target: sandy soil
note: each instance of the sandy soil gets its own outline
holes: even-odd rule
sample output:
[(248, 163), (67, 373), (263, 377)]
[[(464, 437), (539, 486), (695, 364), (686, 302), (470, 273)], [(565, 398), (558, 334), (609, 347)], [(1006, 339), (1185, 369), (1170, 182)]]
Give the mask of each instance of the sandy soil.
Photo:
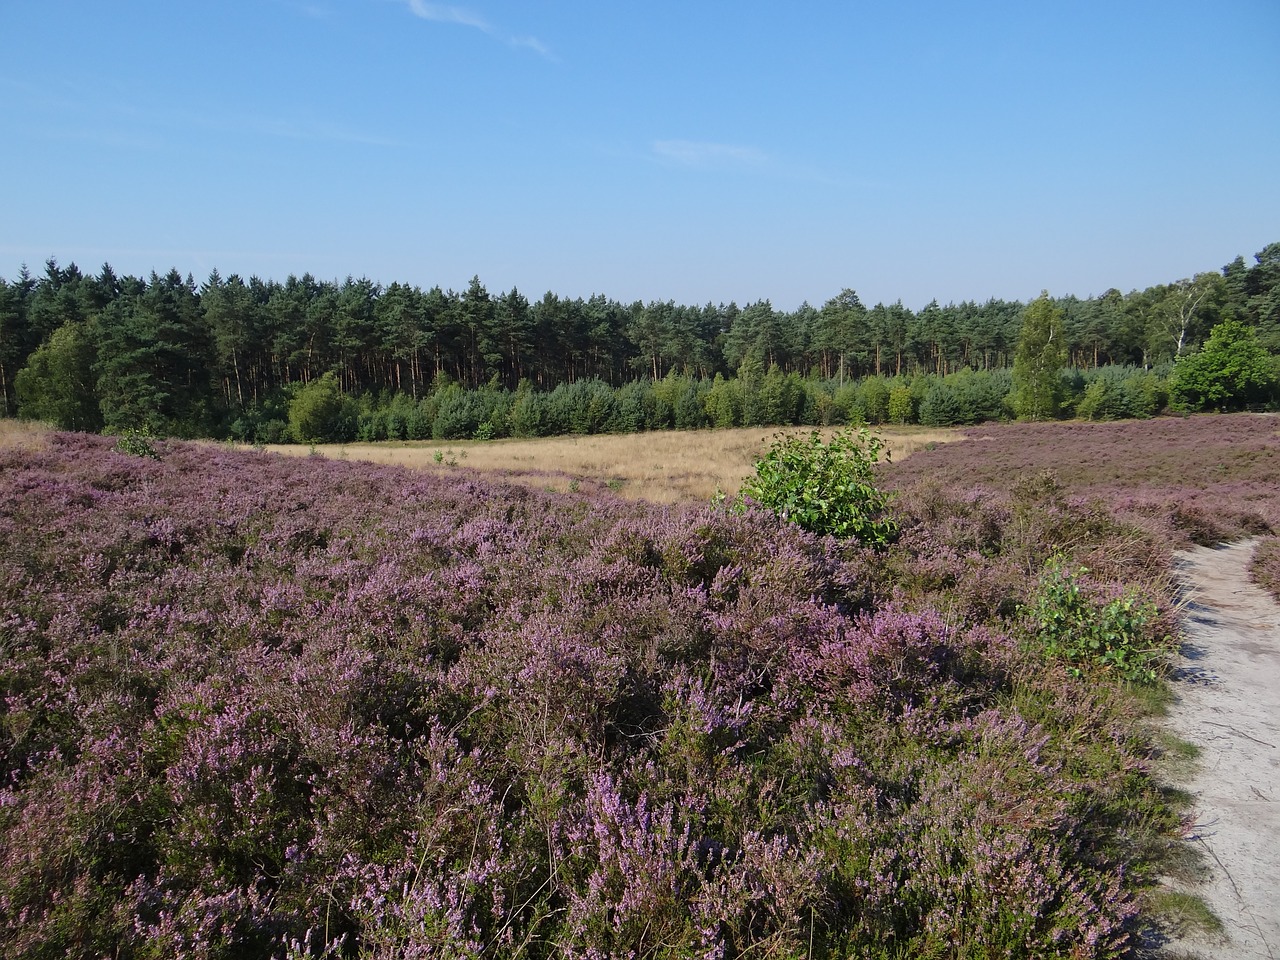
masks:
[(1175, 734), (1201, 748), (1197, 769), (1186, 787), (1195, 794), (1195, 824), (1189, 840), (1202, 849), (1206, 880), (1193, 890), (1204, 898), (1225, 925), (1225, 940), (1188, 939), (1167, 944), (1167, 953), (1244, 960), (1280, 958), (1280, 605), (1248, 580), (1247, 568), (1255, 542), (1246, 541), (1215, 548), (1199, 548), (1179, 555), (1177, 573), (1190, 603), (1186, 613), (1186, 639), (1174, 686), (1176, 697), (1167, 721)]

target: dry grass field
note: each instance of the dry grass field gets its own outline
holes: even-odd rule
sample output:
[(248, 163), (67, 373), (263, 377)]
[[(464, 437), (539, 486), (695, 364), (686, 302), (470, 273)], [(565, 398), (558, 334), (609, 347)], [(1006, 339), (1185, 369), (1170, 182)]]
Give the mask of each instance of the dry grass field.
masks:
[(50, 428), (46, 425), (36, 422), (2, 418), (0, 422), (0, 449), (14, 448), (31, 450), (43, 447)]
[[(556, 491), (609, 488), (624, 497), (664, 503), (709, 499), (718, 490), (734, 494), (779, 430), (770, 427), (707, 431), (667, 431), (620, 435), (569, 436), (526, 440), (359, 443), (326, 445), (277, 445), (266, 449), (289, 455), (320, 455), (328, 457), (398, 465), (431, 471), (476, 470), (529, 486)], [(926, 447), (963, 438), (960, 430), (906, 426), (878, 429), (895, 463)]]

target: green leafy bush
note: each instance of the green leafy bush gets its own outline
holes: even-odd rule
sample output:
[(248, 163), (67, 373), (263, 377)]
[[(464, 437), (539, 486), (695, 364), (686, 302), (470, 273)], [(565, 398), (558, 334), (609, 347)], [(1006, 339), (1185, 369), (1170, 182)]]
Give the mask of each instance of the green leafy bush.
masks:
[(888, 495), (876, 487), (873, 469), (884, 442), (865, 429), (840, 431), (825, 443), (817, 429), (806, 435), (778, 435), (767, 455), (756, 463), (756, 474), (744, 483), (739, 498), (753, 500), (807, 531), (842, 538), (852, 537), (869, 544), (885, 544), (897, 536), (897, 522), (887, 514)]
[(1258, 342), (1255, 329), (1235, 321), (1224, 321), (1213, 328), (1201, 351), (1178, 358), (1169, 387), (1171, 399), (1177, 408), (1187, 410), (1240, 410), (1252, 405), (1264, 403), (1273, 396), (1277, 381), (1275, 362), (1264, 346)]
[(883, 423), (890, 419), (890, 407), (891, 389), (889, 381), (878, 375), (864, 379), (857, 389), (857, 396), (862, 405), (863, 414), (868, 422), (874, 424)]
[(915, 414), (915, 400), (909, 386), (901, 383), (890, 390), (887, 403), (887, 416), (889, 421), (899, 424), (905, 424), (913, 421)]
[(19, 413), (24, 418), (46, 421), (63, 430), (94, 431), (101, 429), (103, 422), (96, 391), (96, 377), (93, 371), (96, 350), (95, 333), (89, 324), (70, 322), (55, 330), (46, 342), (28, 357), (26, 366), (18, 371), (15, 383)]
[(146, 430), (134, 430), (130, 429), (120, 434), (115, 445), (115, 451), (130, 455), (158, 461), (161, 459), (153, 444), (154, 436)]
[(1083, 375), (1087, 385), (1076, 407), (1076, 415), (1081, 419), (1094, 420), (1143, 419), (1155, 415), (1167, 402), (1167, 393), (1163, 379), (1150, 371), (1135, 367), (1108, 365), (1087, 372)]
[(1048, 561), (1029, 612), (1033, 637), (1050, 657), (1066, 661), (1073, 675), (1080, 677), (1096, 672), (1108, 673), (1134, 683), (1154, 683), (1157, 678), (1156, 666), (1164, 647), (1151, 636), (1157, 614), (1154, 605), (1129, 592), (1106, 602), (1099, 602), (1083, 587), (1080, 578), (1089, 572), (1083, 566), (1073, 573), (1059, 556)]
[(295, 441), (301, 443), (330, 442), (341, 442), (355, 438), (357, 411), (349, 408), (337, 378), (333, 373), (327, 373), (320, 378), (313, 380), (298, 391), (290, 403), (288, 410), (288, 419), (291, 432)]

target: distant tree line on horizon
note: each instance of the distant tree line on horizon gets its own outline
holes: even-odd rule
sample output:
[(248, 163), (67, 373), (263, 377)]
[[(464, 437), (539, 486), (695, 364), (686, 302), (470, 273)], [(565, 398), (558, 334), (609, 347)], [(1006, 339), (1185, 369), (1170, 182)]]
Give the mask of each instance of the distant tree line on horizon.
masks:
[[(914, 312), (899, 302), (866, 307), (851, 288), (818, 306), (780, 312), (768, 302), (691, 306), (659, 301), (624, 304), (601, 295), (570, 300), (550, 292), (532, 303), (517, 290), (491, 295), (477, 276), (463, 292), (355, 279), (321, 281), (308, 274), (277, 281), (211, 274), (202, 285), (172, 269), (166, 275), (118, 276), (107, 264), (94, 276), (49, 259), (43, 275), (0, 279), (0, 415), (48, 420), (63, 428), (274, 441), (491, 437), (798, 423), (888, 422), (965, 423), (1008, 416), (1073, 415), (1101, 418), (1151, 415), (1168, 403), (1172, 363), (1195, 354), (1222, 323), (1236, 324), (1264, 354), (1280, 355), (1280, 243), (1272, 243), (1249, 266), (1240, 256), (1219, 270), (1125, 294), (1113, 289), (1095, 297), (1042, 298), (1047, 314), (1019, 301), (936, 303)], [(1037, 400), (1015, 381), (1033, 313), (1050, 326), (1042, 361), (1055, 368)], [(1221, 397), (1183, 390), (1183, 401), (1222, 407)]]

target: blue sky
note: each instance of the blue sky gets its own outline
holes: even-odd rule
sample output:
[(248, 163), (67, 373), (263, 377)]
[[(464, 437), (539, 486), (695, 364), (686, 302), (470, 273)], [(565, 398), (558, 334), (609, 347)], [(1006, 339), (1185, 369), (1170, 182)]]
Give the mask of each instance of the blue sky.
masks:
[(472, 274), (497, 291), (702, 303), (768, 299), (784, 310), (855, 288), (865, 302), (925, 303), (1135, 289), (1215, 268), (1280, 239), (1280, 3), (1276, 0), (1041, 2), (611, 2), (607, 0), (131, 0), (0, 0), (0, 275), (12, 279), (25, 261), (38, 274), (46, 258), (138, 275), (175, 266), (202, 281), (210, 269), (282, 280), (291, 272), (464, 289)]

